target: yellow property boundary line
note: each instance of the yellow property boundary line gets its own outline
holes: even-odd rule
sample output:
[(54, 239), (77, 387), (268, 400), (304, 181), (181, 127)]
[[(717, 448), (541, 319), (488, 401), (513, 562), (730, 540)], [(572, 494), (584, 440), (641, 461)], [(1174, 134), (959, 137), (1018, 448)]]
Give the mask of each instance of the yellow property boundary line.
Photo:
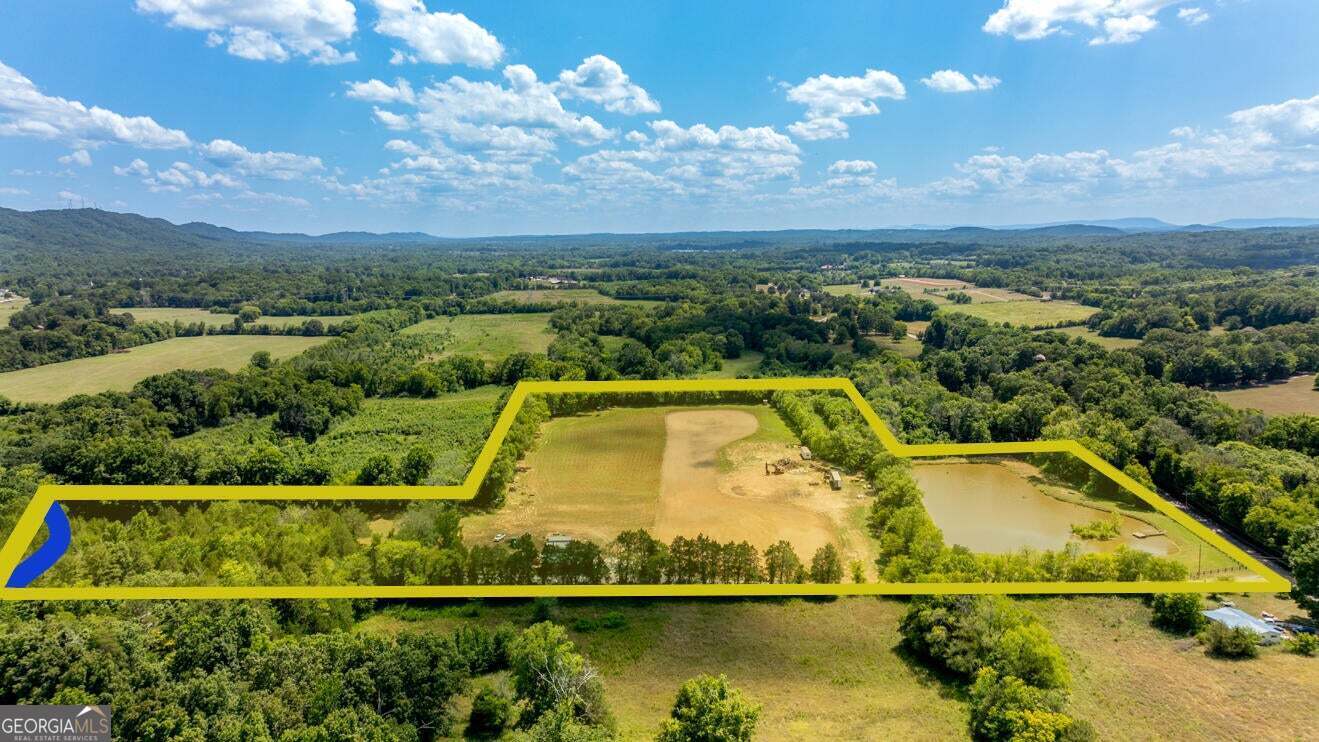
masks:
[(657, 597), (811, 595), (1040, 594), (1195, 592), (1281, 592), (1290, 590), (1291, 583), (1075, 441), (1061, 440), (1022, 442), (911, 445), (899, 442), (849, 379), (842, 378), (702, 379), (698, 380), (521, 382), (515, 387), (463, 484), (446, 486), (314, 486), (90, 485), (41, 485), (0, 552), (0, 576), (9, 577), (37, 532), (50, 505), (55, 501), (162, 500), (204, 501), (211, 500), (364, 500), (473, 499), (528, 395), (619, 393), (790, 391), (830, 390), (844, 393), (854, 404), (887, 451), (904, 458), (1008, 454), (1063, 453), (1074, 455), (1240, 564), (1259, 580), (1098, 582), (783, 584), (540, 585), (360, 586), (221, 586), (133, 587), (125, 586), (0, 588), (0, 600), (176, 599), (371, 598), (595, 597), (614, 596)]

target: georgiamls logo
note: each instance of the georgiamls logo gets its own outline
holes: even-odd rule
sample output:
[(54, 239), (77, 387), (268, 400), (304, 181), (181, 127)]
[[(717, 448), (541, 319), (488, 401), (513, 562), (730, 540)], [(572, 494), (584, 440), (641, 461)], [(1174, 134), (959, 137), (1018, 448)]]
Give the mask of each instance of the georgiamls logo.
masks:
[(111, 711), (109, 706), (91, 705), (74, 706), (60, 705), (34, 705), (30, 706), (0, 706), (0, 742), (101, 742), (111, 740)]

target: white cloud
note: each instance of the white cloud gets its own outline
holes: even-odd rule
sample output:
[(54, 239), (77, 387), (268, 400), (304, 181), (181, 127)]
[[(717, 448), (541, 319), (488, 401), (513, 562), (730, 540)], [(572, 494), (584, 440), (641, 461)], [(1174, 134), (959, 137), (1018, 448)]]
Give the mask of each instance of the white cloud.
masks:
[(398, 114), (378, 107), (373, 107), (373, 117), (388, 129), (395, 131), (404, 131), (409, 129), (413, 126), (411, 120), (408, 116)]
[(1319, 176), (1319, 94), (1309, 99), (1296, 99), (1239, 110), (1227, 115), (1228, 126), (1203, 133), (1191, 127), (1177, 127), (1169, 133), (1176, 141), (1136, 151), (1125, 157), (1117, 157), (1102, 149), (1055, 154), (1040, 153), (1024, 157), (998, 154), (976, 155), (955, 166), (959, 175), (924, 186), (924, 191), (935, 195), (962, 196), (986, 192), (1012, 193), (1024, 198), (1054, 199), (1085, 196), (1104, 191), (1118, 192), (1153, 188), (1165, 192), (1187, 184), (1237, 186), (1253, 183)]
[(1238, 111), (1229, 115), (1229, 121), (1245, 130), (1251, 138), (1260, 140), (1262, 144), (1311, 149), (1319, 148), (1319, 95), (1306, 99), (1292, 99), (1282, 103), (1263, 105)]
[(82, 167), (90, 167), (92, 164), (92, 159), (89, 153), (86, 149), (80, 149), (72, 152), (68, 155), (59, 157), (58, 160), (61, 164), (69, 165), (70, 164), (76, 164)]
[(587, 58), (574, 70), (565, 70), (560, 73), (555, 90), (561, 99), (579, 98), (601, 105), (608, 111), (625, 114), (658, 113), (661, 107), (644, 89), (632, 82), (617, 63), (607, 57), (598, 54)]
[(295, 55), (307, 57), (312, 63), (335, 64), (356, 61), (356, 55), (351, 52), (344, 53), (334, 45), (350, 40), (356, 31), (356, 9), (351, 0), (135, 0), (138, 12), (165, 15), (169, 26), (207, 32), (206, 43), (211, 46), (226, 44), (229, 54), (251, 60), (283, 62)]
[(18, 196), (25, 195), (29, 195), (30, 192), (25, 189), (10, 187), (0, 187), (0, 195)]
[(412, 54), (396, 50), (391, 61), (396, 64), (406, 61), (440, 64), (464, 64), (485, 68), (491, 67), (503, 57), (504, 48), (494, 35), (461, 13), (429, 12), (422, 0), (373, 0), (380, 16), (373, 29), (378, 33), (404, 40), (412, 50)]
[(1119, 44), (1132, 43), (1140, 39), (1142, 35), (1152, 30), (1157, 26), (1157, 22), (1150, 16), (1137, 14), (1129, 16), (1108, 18), (1103, 21), (1103, 28), (1106, 35), (1093, 37), (1089, 42), (1090, 45)]
[(811, 141), (830, 139), (845, 139), (849, 137), (849, 130), (847, 124), (837, 118), (829, 117), (825, 118), (815, 118), (793, 123), (787, 126), (788, 131), (794, 136), (804, 140)]
[(79, 148), (94, 148), (102, 144), (114, 142), (145, 148), (171, 149), (189, 146), (189, 139), (184, 132), (163, 127), (148, 116), (129, 117), (96, 106), (88, 107), (81, 102), (45, 95), (28, 78), (0, 62), (0, 136), (23, 136), (62, 141)]
[(949, 69), (936, 71), (926, 78), (922, 78), (921, 82), (928, 87), (937, 91), (947, 93), (958, 93), (989, 90), (1000, 84), (1001, 80), (997, 77), (974, 74), (970, 80), (960, 71)]
[(448, 138), (457, 145), (513, 153), (543, 153), (554, 149), (552, 139), (560, 135), (582, 145), (597, 144), (612, 138), (617, 134), (590, 117), (565, 110), (551, 85), (539, 81), (531, 69), (523, 65), (509, 65), (502, 70), (508, 86), (490, 82), (476, 82), (457, 76), (431, 86), (419, 93), (414, 124), (419, 130)]
[(291, 180), (325, 169), (319, 157), (299, 155), (285, 152), (253, 152), (244, 147), (229, 140), (216, 139), (198, 148), (205, 158), (218, 166), (231, 169), (243, 175), (270, 178), (280, 180)]
[(305, 208), (310, 206), (309, 202), (302, 198), (280, 194), (247, 190), (235, 196), (236, 199), (258, 203), (300, 207)]
[(58, 199), (65, 201), (82, 203), (85, 199), (85, 197), (78, 193), (67, 190), (60, 190), (57, 195)]
[(563, 168), (564, 174), (593, 193), (607, 195), (617, 190), (679, 196), (752, 191), (756, 185), (769, 181), (796, 179), (801, 163), (799, 147), (786, 136), (769, 127), (739, 128), (727, 125), (714, 129), (704, 124), (683, 127), (670, 120), (650, 122), (653, 137), (631, 150), (600, 150), (581, 157)]
[(407, 80), (398, 78), (393, 86), (377, 79), (371, 79), (365, 82), (350, 82), (345, 84), (349, 87), (346, 96), (353, 99), (379, 103), (400, 103), (413, 104), (416, 100), (414, 90)]
[(825, 74), (812, 77), (795, 86), (787, 87), (787, 99), (807, 106), (806, 120), (789, 126), (789, 131), (806, 140), (848, 138), (848, 128), (841, 118), (879, 114), (880, 110), (874, 100), (881, 98), (900, 100), (906, 97), (905, 87), (897, 77), (888, 71), (867, 69), (864, 76), (837, 77)]
[(847, 175), (861, 175), (873, 173), (877, 170), (877, 166), (873, 161), (863, 160), (838, 160), (829, 166), (828, 170), (830, 174)]
[(224, 173), (209, 174), (185, 162), (174, 162), (169, 169), (157, 171), (154, 178), (147, 178), (143, 181), (151, 191), (177, 191), (184, 188), (213, 188), (217, 187), (236, 188), (246, 187), (242, 182)]
[(1078, 26), (1097, 32), (1090, 40), (1091, 45), (1130, 43), (1157, 26), (1156, 16), (1163, 9), (1183, 3), (1187, 0), (1005, 0), (1003, 7), (991, 15), (983, 25), (983, 31), (996, 35), (1009, 35), (1018, 40), (1038, 40), (1057, 33), (1070, 34), (1073, 27)]
[(1198, 25), (1210, 19), (1210, 14), (1206, 11), (1199, 7), (1191, 7), (1189, 8), (1183, 8), (1178, 10), (1178, 18), (1190, 25)]

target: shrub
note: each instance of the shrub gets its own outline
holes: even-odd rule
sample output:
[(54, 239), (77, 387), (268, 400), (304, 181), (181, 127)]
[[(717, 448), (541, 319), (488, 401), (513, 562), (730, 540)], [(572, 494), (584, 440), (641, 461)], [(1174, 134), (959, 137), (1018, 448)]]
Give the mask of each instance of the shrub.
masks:
[(1248, 629), (1240, 627), (1230, 629), (1218, 622), (1212, 622), (1201, 636), (1201, 640), (1207, 647), (1208, 653), (1213, 656), (1230, 659), (1245, 659), (1257, 657), (1259, 652), (1256, 635)]
[(626, 627), (627, 621), (624, 615), (618, 611), (608, 611), (600, 620), (600, 627), (608, 629), (621, 629)]
[(1000, 675), (991, 668), (981, 668), (970, 690), (970, 712), (969, 729), (973, 738), (985, 740), (1057, 740), (1075, 722), (1061, 711), (1064, 701), (1061, 693), (1045, 691), (1031, 686), (1019, 678), (1009, 675)]
[(1297, 634), (1294, 638), (1288, 641), (1286, 646), (1288, 650), (1296, 654), (1309, 657), (1314, 656), (1319, 652), (1319, 636), (1312, 634)]
[(680, 688), (669, 718), (663, 723), (656, 742), (745, 742), (751, 740), (760, 714), (760, 707), (744, 697), (740, 691), (730, 686), (725, 676), (703, 675), (686, 681)]
[(1201, 612), (1202, 600), (1198, 594), (1189, 593), (1155, 594), (1151, 599), (1153, 614), (1152, 622), (1156, 626), (1167, 631), (1187, 635), (1194, 634), (1203, 626), (1205, 619)]
[(494, 738), (499, 736), (511, 720), (513, 705), (511, 700), (506, 694), (486, 685), (478, 692), (473, 701), (466, 732), (469, 737), (480, 738)]

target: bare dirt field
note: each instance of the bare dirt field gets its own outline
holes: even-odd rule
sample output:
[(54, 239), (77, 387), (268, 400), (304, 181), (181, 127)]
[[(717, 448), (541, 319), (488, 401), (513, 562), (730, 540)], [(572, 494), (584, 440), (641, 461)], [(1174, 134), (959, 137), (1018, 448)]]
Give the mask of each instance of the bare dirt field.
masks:
[[(504, 506), (496, 512), (465, 518), (463, 531), (469, 543), (486, 543), (498, 533), (543, 536), (554, 531), (604, 544), (626, 529), (643, 528), (662, 541), (702, 534), (720, 541), (747, 541), (762, 550), (780, 540), (788, 540), (805, 562), (825, 543), (833, 543), (847, 560), (872, 561), (870, 539), (864, 530), (865, 486), (859, 479), (846, 477), (842, 491), (832, 490), (826, 482), (827, 466), (819, 462), (802, 462), (798, 450), (799, 444), (768, 406), (731, 405), (712, 408), (619, 408), (589, 415), (555, 419), (545, 425), (539, 447), (525, 458)], [(767, 473), (767, 465), (787, 460), (782, 474)]]

